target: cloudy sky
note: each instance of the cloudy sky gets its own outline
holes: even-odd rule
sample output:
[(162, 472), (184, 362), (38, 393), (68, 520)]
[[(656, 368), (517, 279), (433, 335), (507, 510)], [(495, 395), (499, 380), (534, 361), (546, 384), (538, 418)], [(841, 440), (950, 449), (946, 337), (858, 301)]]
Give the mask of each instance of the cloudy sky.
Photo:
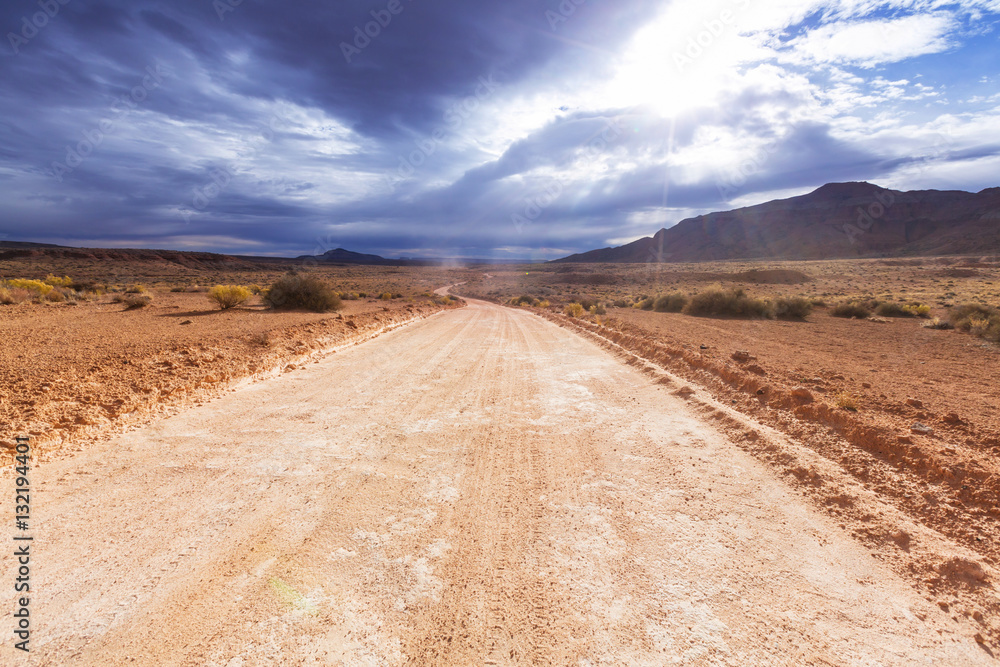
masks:
[(727, 209), (807, 192), (829, 181), (866, 180), (897, 189), (979, 189), (1000, 185), (1000, 0), (666, 0), (509, 0), (477, 3), (452, 0), (301, 1), (247, 0), (96, 1), (92, 0), (4, 0), (0, 19), (0, 238), (96, 247), (155, 247), (270, 255), (299, 255), (339, 247), (391, 256), (453, 256), (545, 258), (632, 241), (696, 213)]

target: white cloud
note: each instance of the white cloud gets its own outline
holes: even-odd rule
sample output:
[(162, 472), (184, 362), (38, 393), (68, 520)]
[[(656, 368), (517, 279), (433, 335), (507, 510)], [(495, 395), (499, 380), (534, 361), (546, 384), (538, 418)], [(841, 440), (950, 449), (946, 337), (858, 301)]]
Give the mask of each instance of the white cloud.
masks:
[(814, 65), (828, 63), (871, 68), (880, 64), (898, 62), (912, 57), (944, 51), (953, 44), (948, 35), (955, 27), (953, 16), (946, 13), (914, 15), (896, 19), (846, 22), (826, 24), (792, 40), (779, 56), (785, 62)]

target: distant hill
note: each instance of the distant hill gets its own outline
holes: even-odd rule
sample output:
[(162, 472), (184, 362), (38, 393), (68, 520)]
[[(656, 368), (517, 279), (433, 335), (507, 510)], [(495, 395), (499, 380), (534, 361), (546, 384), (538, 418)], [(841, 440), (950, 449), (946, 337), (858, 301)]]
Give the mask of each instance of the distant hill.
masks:
[(712, 213), (683, 220), (675, 226), (623, 246), (594, 250), (565, 257), (554, 262), (609, 262), (613, 263), (690, 262), (735, 259), (816, 259), (994, 253), (1000, 252), (1000, 188), (990, 188), (977, 193), (932, 190), (900, 192), (864, 182), (826, 184), (809, 194), (725, 212)]
[(62, 246), (51, 244), (30, 242), (4, 241), (0, 240), (0, 249), (12, 249), (35, 248), (64, 248), (67, 246)]
[(327, 251), (321, 255), (304, 255), (297, 258), (299, 260), (312, 260), (323, 263), (378, 265), (397, 265), (407, 263), (407, 260), (389, 260), (377, 255), (360, 253), (347, 250), (342, 247)]
[(193, 269), (233, 270), (258, 268), (258, 263), (265, 258), (243, 258), (214, 253), (149, 249), (121, 249), (77, 248), (27, 243), (19, 246), (0, 246), (0, 260), (47, 260), (51, 259), (72, 260), (95, 260), (125, 264), (136, 263), (167, 265), (177, 265)]

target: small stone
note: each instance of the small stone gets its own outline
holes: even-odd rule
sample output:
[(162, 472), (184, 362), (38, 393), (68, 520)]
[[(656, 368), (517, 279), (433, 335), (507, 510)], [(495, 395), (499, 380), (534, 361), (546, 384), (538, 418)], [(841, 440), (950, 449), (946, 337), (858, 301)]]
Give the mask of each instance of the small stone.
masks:
[(978, 622), (982, 622), (983, 618), (983, 614), (978, 610), (976, 610), (972, 612), (972, 618)]
[(896, 438), (899, 443), (908, 444), (912, 443), (912, 438), (908, 435), (900, 435)]
[(709, 349), (708, 348), (708, 346), (703, 344), (701, 346), (700, 344), (700, 349), (703, 350)]
[(906, 398), (906, 404), (912, 407), (917, 408), (923, 408), (923, 404), (920, 400), (912, 398)]
[(932, 435), (934, 432), (932, 428), (919, 422), (915, 422), (911, 425), (910, 429), (912, 433), (920, 434), (925, 435)]
[(957, 424), (962, 423), (962, 420), (958, 414), (954, 412), (950, 412), (941, 419), (946, 423), (951, 424)]
[(180, 325), (188, 325), (193, 323), (193, 321), (189, 319), (181, 322), (180, 321)]
[(976, 633), (974, 636), (975, 641), (980, 644), (985, 644), (985, 639), (981, 633)]
[(744, 363), (749, 361), (755, 358), (747, 351), (735, 351), (731, 356), (732, 359), (740, 363)]
[(871, 384), (867, 382), (863, 382), (862, 385), (863, 388), (869, 389), (873, 386)]
[(792, 390), (791, 395), (794, 398), (806, 402), (813, 402), (814, 398), (811, 392), (807, 389), (803, 387), (798, 387)]

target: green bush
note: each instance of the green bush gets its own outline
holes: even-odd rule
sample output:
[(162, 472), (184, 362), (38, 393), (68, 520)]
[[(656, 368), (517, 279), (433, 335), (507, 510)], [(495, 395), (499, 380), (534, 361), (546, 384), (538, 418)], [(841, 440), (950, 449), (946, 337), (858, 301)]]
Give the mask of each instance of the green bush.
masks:
[(327, 285), (320, 279), (291, 272), (276, 280), (266, 292), (262, 294), (265, 304), (272, 308), (301, 308), (317, 312), (325, 312), (339, 309), (343, 306), (340, 297)]
[(252, 296), (252, 292), (250, 288), (237, 285), (217, 285), (209, 290), (207, 295), (209, 299), (219, 305), (223, 310), (232, 308), (245, 302)]
[(653, 310), (657, 312), (667, 312), (676, 313), (681, 312), (688, 303), (688, 299), (686, 295), (680, 292), (674, 292), (667, 295), (662, 295), (656, 298), (653, 304)]
[(646, 297), (637, 302), (633, 307), (643, 310), (652, 310), (655, 303), (655, 299), (651, 297)]
[(774, 314), (771, 304), (763, 300), (749, 297), (742, 288), (734, 288), (724, 289), (720, 287), (713, 287), (694, 295), (684, 309), (684, 313), (696, 316), (724, 316), (750, 318), (773, 318)]
[(863, 304), (856, 302), (843, 302), (834, 306), (831, 311), (831, 315), (836, 317), (865, 319), (871, 315), (870, 310)]
[(773, 307), (775, 316), (782, 319), (803, 319), (809, 315), (813, 309), (813, 304), (811, 300), (803, 297), (779, 297), (774, 302)]
[(585, 311), (582, 305), (578, 303), (571, 303), (566, 305), (564, 309), (564, 314), (576, 318), (581, 316)]

